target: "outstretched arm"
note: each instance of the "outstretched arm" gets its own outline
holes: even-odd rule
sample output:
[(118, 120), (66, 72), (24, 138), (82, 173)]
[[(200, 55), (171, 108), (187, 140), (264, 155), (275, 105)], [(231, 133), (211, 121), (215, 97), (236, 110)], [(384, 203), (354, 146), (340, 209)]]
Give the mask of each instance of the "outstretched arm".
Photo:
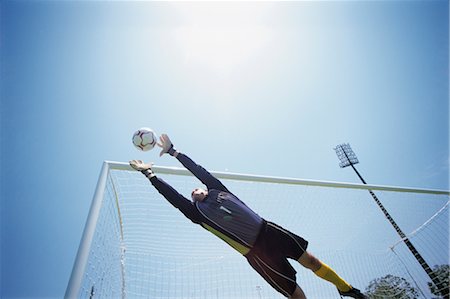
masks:
[(162, 149), (160, 156), (167, 153), (177, 158), (179, 162), (204, 184), (206, 185), (208, 189), (215, 189), (229, 192), (226, 187), (215, 177), (209, 173), (206, 169), (196, 163), (186, 155), (175, 150), (172, 143), (170, 139), (166, 134), (162, 134), (160, 138), (161, 143), (157, 145), (163, 148)]
[(139, 160), (133, 160), (129, 163), (134, 169), (141, 172), (149, 179), (152, 184), (158, 191), (162, 195), (176, 208), (180, 210), (186, 217), (195, 223), (200, 223), (199, 214), (192, 202), (176, 191), (173, 187), (168, 184), (163, 180), (157, 177), (153, 172), (151, 168), (153, 164), (147, 164)]

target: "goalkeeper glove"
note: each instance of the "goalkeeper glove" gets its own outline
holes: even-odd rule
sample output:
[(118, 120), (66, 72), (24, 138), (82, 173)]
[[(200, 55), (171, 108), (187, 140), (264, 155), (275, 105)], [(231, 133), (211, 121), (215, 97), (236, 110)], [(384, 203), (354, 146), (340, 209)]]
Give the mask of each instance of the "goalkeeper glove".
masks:
[(159, 145), (162, 149), (160, 153), (160, 157), (161, 156), (166, 153), (167, 153), (172, 156), (176, 157), (177, 153), (177, 152), (173, 146), (173, 145), (170, 139), (167, 134), (162, 134), (160, 137), (160, 143), (158, 143), (158, 147)]
[(143, 173), (146, 177), (150, 178), (154, 176), (155, 176), (151, 168), (153, 165), (153, 163), (144, 163), (143, 161), (139, 160), (132, 160), (128, 162), (132, 168)]

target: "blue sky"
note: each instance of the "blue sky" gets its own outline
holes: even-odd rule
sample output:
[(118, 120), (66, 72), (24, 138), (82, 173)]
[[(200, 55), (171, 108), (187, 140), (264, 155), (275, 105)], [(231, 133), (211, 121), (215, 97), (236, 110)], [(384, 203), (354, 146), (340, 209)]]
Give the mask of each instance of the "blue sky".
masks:
[(146, 126), (170, 135), (176, 146), (212, 170), (351, 182), (359, 181), (350, 169), (339, 169), (333, 146), (349, 141), (361, 161), (358, 168), (369, 183), (439, 189), (449, 189), (449, 59), (448, 1), (312, 2), (229, 2), (225, 3), (4, 1), (0, 5), (1, 107), (1, 297), (61, 297), (64, 293), (103, 160), (127, 161), (134, 158), (151, 160), (160, 165), (179, 165), (167, 157), (159, 158), (156, 151), (145, 154), (136, 151), (131, 144), (131, 136), (138, 127)]

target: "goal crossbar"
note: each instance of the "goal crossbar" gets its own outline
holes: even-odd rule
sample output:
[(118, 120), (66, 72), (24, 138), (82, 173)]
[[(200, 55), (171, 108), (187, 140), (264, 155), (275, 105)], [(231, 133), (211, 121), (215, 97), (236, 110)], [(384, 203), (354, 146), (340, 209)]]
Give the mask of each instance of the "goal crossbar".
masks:
[[(418, 193), (442, 195), (450, 195), (450, 190), (423, 189), (419, 188), (377, 185), (353, 183), (330, 181), (314, 180), (294, 178), (258, 175), (215, 171), (210, 171), (211, 174), (220, 179), (227, 179), (241, 181), (246, 181), (272, 183), (286, 184), (315, 186), (339, 188), (372, 190), (389, 191), (399, 192)], [(156, 173), (189, 176), (193, 176), (187, 169), (178, 167), (157, 166), (153, 166), (152, 170)], [(108, 161), (104, 161), (113, 169), (133, 171), (133, 168), (128, 163)]]

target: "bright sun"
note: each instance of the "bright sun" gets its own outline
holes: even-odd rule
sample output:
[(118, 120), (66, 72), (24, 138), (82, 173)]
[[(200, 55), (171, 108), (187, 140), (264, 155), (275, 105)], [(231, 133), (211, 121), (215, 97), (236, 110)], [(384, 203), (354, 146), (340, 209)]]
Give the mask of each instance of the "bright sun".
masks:
[(246, 62), (259, 51), (269, 43), (272, 31), (262, 23), (261, 19), (268, 7), (268, 4), (255, 6), (250, 3), (243, 5), (238, 5), (231, 3), (216, 2), (209, 4), (194, 4), (182, 3), (176, 6), (186, 21), (183, 25), (177, 28), (174, 32), (174, 37), (184, 57), (185, 63), (189, 65), (197, 65), (209, 68), (217, 72), (223, 73), (227, 74), (240, 65)]

